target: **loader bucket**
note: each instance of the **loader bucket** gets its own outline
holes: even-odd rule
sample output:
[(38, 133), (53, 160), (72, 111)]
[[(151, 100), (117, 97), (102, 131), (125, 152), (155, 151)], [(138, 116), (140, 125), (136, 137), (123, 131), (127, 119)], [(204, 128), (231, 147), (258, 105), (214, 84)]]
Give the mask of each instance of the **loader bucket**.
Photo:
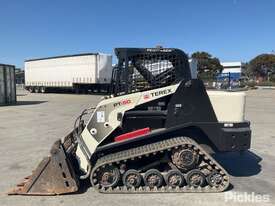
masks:
[(66, 155), (66, 153), (64, 150), (64, 144), (61, 144), (61, 140), (57, 140), (53, 145), (50, 152), (52, 154), (49, 156), (44, 158), (30, 176), (24, 178), (23, 182), (19, 184), (8, 193), (10, 195), (56, 195), (75, 192), (78, 190), (78, 180), (75, 173), (71, 162)]

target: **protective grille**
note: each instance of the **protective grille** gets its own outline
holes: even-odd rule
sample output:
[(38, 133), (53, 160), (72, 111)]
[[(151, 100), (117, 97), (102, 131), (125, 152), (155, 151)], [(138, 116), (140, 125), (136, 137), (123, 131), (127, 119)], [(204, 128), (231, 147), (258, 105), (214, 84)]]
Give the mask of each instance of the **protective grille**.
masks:
[(178, 82), (184, 78), (184, 72), (188, 74), (189, 70), (188, 58), (181, 53), (177, 54), (170, 52), (148, 52), (147, 52), (128, 55), (128, 53), (125, 55), (119, 57), (118, 65), (114, 68), (113, 73), (113, 80), (112, 85), (114, 95), (121, 95), (126, 94), (158, 88), (166, 86), (171, 85)]

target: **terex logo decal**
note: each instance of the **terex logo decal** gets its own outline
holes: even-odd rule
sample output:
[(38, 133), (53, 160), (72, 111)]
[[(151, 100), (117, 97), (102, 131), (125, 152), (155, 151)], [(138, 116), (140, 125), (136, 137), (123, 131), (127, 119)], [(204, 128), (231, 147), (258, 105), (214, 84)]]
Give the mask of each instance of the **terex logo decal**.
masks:
[(152, 98), (150, 97), (155, 97), (168, 94), (171, 93), (172, 93), (172, 89), (167, 89), (158, 91), (154, 92), (148, 93), (143, 94), (143, 99), (146, 100)]
[(170, 89), (166, 89), (164, 90), (163, 90), (155, 92), (150, 93), (152, 97), (154, 97), (164, 95), (171, 93), (172, 93), (172, 90)]
[(119, 102), (114, 103), (113, 105), (114, 107), (126, 105), (131, 103), (133, 102), (129, 99), (125, 99), (127, 100), (123, 100)]

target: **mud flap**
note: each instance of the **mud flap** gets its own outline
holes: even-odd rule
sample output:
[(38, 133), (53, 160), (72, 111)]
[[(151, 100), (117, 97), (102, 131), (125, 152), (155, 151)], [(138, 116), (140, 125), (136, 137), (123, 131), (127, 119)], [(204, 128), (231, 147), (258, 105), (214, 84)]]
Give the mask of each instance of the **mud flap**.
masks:
[(57, 140), (53, 145), (50, 152), (51, 156), (44, 158), (33, 172), (31, 176), (24, 178), (23, 182), (19, 184), (8, 193), (10, 195), (56, 195), (75, 192), (78, 190), (79, 182), (74, 170), (71, 162), (65, 154), (63, 145), (61, 144), (61, 140)]

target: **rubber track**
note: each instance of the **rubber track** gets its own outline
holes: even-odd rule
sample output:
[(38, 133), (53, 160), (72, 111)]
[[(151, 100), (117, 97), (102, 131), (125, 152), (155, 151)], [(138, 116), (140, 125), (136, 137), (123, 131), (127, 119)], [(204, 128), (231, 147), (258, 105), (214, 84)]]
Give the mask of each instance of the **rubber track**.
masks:
[(96, 172), (101, 166), (108, 165), (117, 164), (129, 161), (136, 159), (165, 152), (175, 148), (176, 149), (183, 145), (188, 145), (188, 147), (192, 147), (197, 150), (200, 156), (203, 156), (203, 160), (214, 168), (222, 175), (224, 179), (224, 183), (217, 187), (212, 186), (208, 185), (207, 186), (194, 188), (187, 185), (180, 187), (173, 188), (167, 186), (163, 186), (159, 188), (150, 188), (147, 186), (141, 186), (138, 188), (128, 188), (125, 186), (119, 186), (112, 188), (100, 188), (99, 185), (92, 182), (94, 188), (96, 188), (99, 192), (104, 193), (175, 193), (190, 192), (188, 193), (199, 192), (203, 193), (210, 192), (221, 192), (227, 189), (229, 185), (229, 177), (226, 171), (199, 145), (193, 140), (187, 137), (177, 137), (170, 139), (166, 140), (126, 150), (104, 156), (98, 159), (91, 173), (92, 177), (97, 177)]

